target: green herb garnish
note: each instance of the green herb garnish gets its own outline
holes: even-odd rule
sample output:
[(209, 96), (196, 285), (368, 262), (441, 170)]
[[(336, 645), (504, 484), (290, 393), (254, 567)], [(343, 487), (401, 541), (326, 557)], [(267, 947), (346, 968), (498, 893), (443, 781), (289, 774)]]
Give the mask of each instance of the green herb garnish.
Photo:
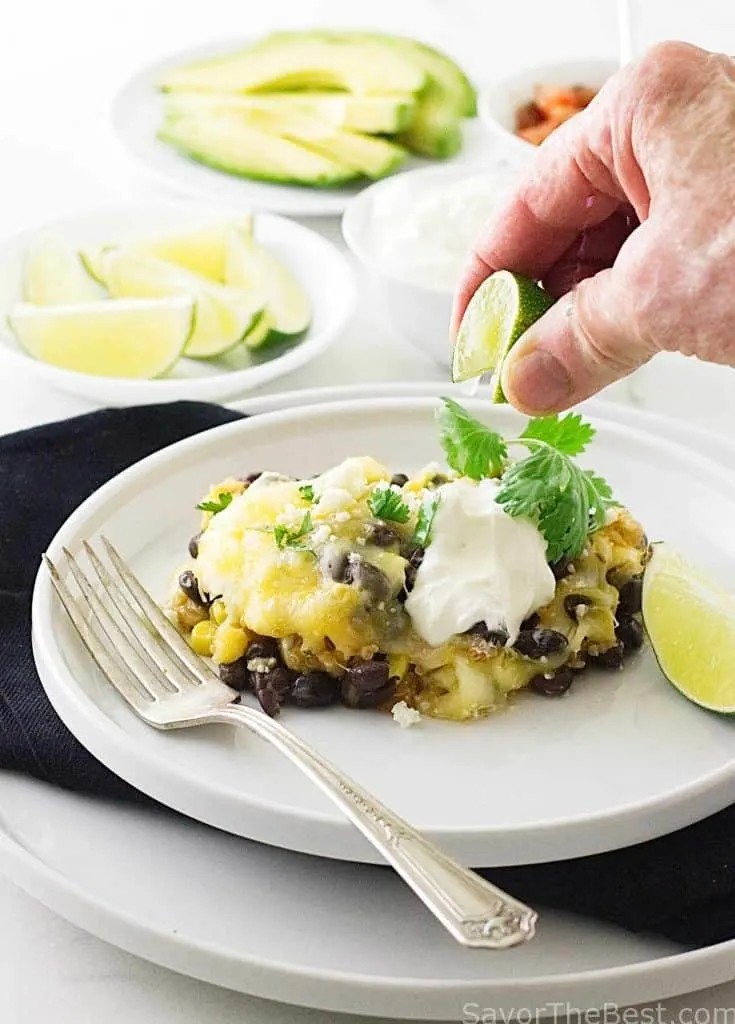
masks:
[(507, 455), (507, 446), (501, 435), (491, 430), (473, 417), (458, 403), (448, 398), (442, 398), (444, 404), (437, 415), (440, 438), (449, 466), (462, 475), (478, 480), (487, 477), (495, 477), (501, 474)]
[(313, 529), (311, 514), (308, 510), (304, 515), (300, 525), (297, 529), (293, 530), (281, 524), (276, 525), (273, 529), (273, 533), (276, 544), (280, 550), (291, 549), (310, 551), (304, 540)]
[(368, 503), (371, 511), (375, 517), (387, 521), (406, 523), (410, 516), (410, 510), (408, 506), (402, 499), (400, 494), (389, 486), (377, 487), (369, 496)]
[(196, 508), (202, 511), (209, 512), (216, 514), (222, 511), (230, 505), (233, 499), (232, 493), (228, 492), (220, 492), (217, 497), (217, 501), (204, 501), (199, 503)]
[(312, 484), (307, 483), (299, 486), (298, 490), (302, 498), (309, 503), (314, 503), (314, 488)]
[[(478, 421), (457, 403), (446, 398), (438, 416), (440, 439), (450, 466), (463, 475), (476, 479), (501, 476), (497, 501), (510, 516), (531, 518), (546, 539), (548, 560), (553, 563), (563, 557), (576, 558), (584, 548), (588, 534), (603, 525), (607, 508), (615, 504), (611, 489), (603, 479), (578, 465), (571, 457), (582, 453), (595, 434), (594, 428), (575, 413), (542, 417), (530, 420), (520, 437), (507, 440)], [(527, 457), (514, 462), (507, 461), (508, 445), (523, 445), (531, 451)]]
[(431, 530), (434, 518), (440, 502), (441, 497), (438, 493), (426, 497), (420, 507), (418, 514), (416, 527), (412, 539), (413, 543), (417, 546), (421, 547), (425, 547), (429, 544)]

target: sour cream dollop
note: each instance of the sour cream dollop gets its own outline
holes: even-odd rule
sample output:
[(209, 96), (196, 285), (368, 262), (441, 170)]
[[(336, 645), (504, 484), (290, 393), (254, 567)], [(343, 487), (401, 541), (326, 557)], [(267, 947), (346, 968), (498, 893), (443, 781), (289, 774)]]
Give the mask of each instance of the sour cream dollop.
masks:
[(534, 611), (551, 600), (555, 592), (555, 580), (546, 560), (546, 542), (531, 520), (510, 517), (496, 501), (500, 483), (489, 479), (477, 483), (461, 478), (439, 488), (440, 499), (431, 530), (431, 538), (405, 607), (419, 636), (432, 646), (438, 646), (480, 621), (485, 622), (490, 630), (506, 629), (511, 644), (516, 640), (522, 621)]

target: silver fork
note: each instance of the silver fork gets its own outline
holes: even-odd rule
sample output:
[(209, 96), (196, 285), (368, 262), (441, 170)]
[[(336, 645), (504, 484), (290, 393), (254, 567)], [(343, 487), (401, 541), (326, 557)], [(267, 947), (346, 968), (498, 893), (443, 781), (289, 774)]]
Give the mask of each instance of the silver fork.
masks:
[(159, 729), (170, 729), (222, 722), (243, 726), (277, 748), (330, 798), (381, 854), (458, 942), (467, 947), (501, 949), (524, 943), (534, 937), (537, 915), (533, 910), (451, 859), (281, 724), (260, 711), (238, 702), (241, 695), (223, 683), (204, 659), (195, 654), (105, 537), (101, 538), (110, 561), (106, 566), (86, 541), (82, 544), (97, 578), (93, 584), (67, 549), (62, 550), (82, 596), (76, 598), (48, 556), (43, 556), (54, 587), (79, 636), (104, 675), (142, 720)]

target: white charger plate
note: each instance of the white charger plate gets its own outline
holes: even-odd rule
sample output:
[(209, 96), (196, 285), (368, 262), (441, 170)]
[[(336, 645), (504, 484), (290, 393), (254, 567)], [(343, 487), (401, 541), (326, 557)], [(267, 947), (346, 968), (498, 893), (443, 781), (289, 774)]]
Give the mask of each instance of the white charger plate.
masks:
[(303, 339), (292, 346), (248, 355), (244, 348), (238, 354), (237, 369), (225, 359), (205, 361), (181, 358), (166, 379), (136, 380), (102, 377), (65, 370), (31, 358), (20, 347), (7, 327), (4, 314), (14, 303), (22, 300), (22, 276), (25, 259), (30, 247), (41, 237), (54, 238), (75, 248), (128, 241), (235, 219), (239, 213), (231, 207), (175, 202), (104, 207), (28, 229), (0, 243), (0, 361), (20, 366), (54, 387), (104, 404), (121, 405), (180, 400), (224, 400), (251, 390), (307, 364), (336, 341), (356, 306), (356, 287), (353, 273), (344, 255), (318, 232), (278, 216), (260, 213), (255, 216), (255, 237), (291, 269), (311, 297), (313, 312), (311, 324)]
[[(143, 68), (127, 81), (115, 99), (112, 108), (112, 123), (117, 138), (139, 167), (159, 182), (184, 194), (202, 199), (226, 202), (251, 209), (264, 209), (297, 216), (336, 216), (342, 213), (350, 199), (360, 192), (369, 182), (324, 189), (261, 182), (226, 174), (189, 159), (155, 137), (163, 118), (163, 106), (158, 83), (166, 73), (182, 65), (234, 52), (254, 40), (231, 38), (180, 52)], [(480, 160), (490, 146), (498, 147), (478, 118), (463, 124), (464, 147), (454, 161), (471, 162)], [(436, 162), (411, 157), (404, 166), (405, 171)]]
[[(505, 712), (472, 726), (426, 720), (417, 728), (402, 733), (389, 716), (335, 709), (322, 713), (286, 710), (284, 721), (374, 794), (467, 864), (482, 865), (537, 862), (583, 855), (642, 841), (691, 823), (729, 804), (735, 775), (735, 722), (704, 712), (682, 699), (664, 680), (649, 651), (619, 674), (588, 674), (563, 700), (545, 701), (525, 693)], [(141, 724), (94, 669), (66, 622), (44, 572), (38, 576), (33, 605), (33, 640), (39, 672), (52, 703), (71, 730), (104, 764), (156, 799), (208, 824), (273, 845), (333, 858), (373, 862), (377, 854), (301, 776), (274, 751), (241, 732), (218, 726), (163, 735)], [(198, 522), (191, 507), (211, 482), (264, 467), (307, 476), (353, 453), (371, 453), (397, 469), (414, 469), (440, 455), (434, 427), (435, 399), (357, 400), (268, 414), (199, 435), (152, 456), (108, 483), (73, 514), (49, 547), (53, 558), (64, 544), (76, 552), (83, 538), (107, 533), (152, 591), (162, 593)], [(611, 418), (597, 420), (598, 432), (590, 459), (654, 538), (664, 537), (724, 580), (734, 575), (735, 549), (728, 527), (735, 512), (735, 477), (715, 462), (638, 428), (636, 412), (610, 410)], [(505, 431), (517, 430), (519, 417), (511, 410), (472, 400), (466, 405)]]

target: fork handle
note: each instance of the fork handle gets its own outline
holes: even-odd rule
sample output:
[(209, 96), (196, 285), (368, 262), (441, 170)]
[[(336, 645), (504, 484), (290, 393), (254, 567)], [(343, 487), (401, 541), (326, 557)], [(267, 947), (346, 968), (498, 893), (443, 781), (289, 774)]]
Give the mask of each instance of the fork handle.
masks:
[(278, 748), (298, 768), (316, 784), (375, 847), (458, 942), (464, 946), (494, 949), (508, 948), (530, 940), (534, 935), (537, 915), (532, 909), (505, 893), (477, 874), (454, 861), (355, 783), (293, 733), (261, 712), (243, 705), (229, 705), (207, 714), (206, 719), (245, 727)]

